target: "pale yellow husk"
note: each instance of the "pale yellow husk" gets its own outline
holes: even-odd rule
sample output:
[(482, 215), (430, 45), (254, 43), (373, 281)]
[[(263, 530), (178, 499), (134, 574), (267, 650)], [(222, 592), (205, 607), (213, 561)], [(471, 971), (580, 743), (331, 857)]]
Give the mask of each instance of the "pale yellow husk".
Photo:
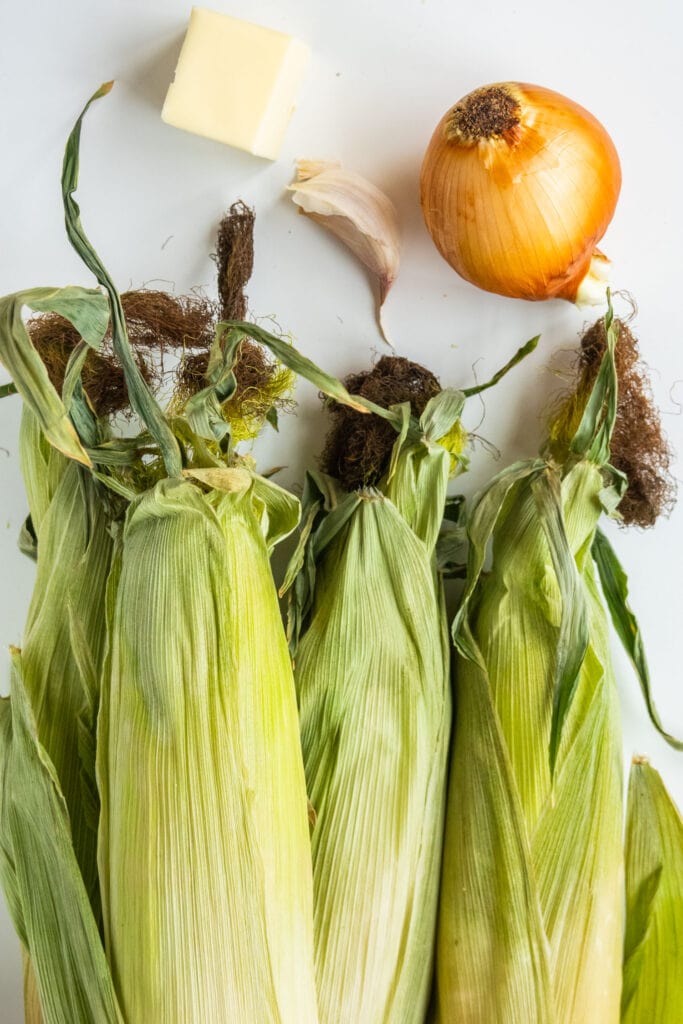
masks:
[(261, 491), (280, 491), (246, 476), (246, 486), (232, 491), (204, 490), (191, 482), (164, 480), (131, 504), (123, 531), (119, 569), (110, 582), (110, 658), (104, 684), (98, 734), (98, 778), (102, 795), (100, 859), (107, 952), (126, 1020), (193, 1024), (197, 1021), (313, 1022), (317, 1019), (313, 978), (312, 889), (305, 785), (299, 745), (293, 677), (268, 560), (267, 539), (289, 514), (288, 530), (296, 524), (296, 510), (279, 493), (275, 512)]

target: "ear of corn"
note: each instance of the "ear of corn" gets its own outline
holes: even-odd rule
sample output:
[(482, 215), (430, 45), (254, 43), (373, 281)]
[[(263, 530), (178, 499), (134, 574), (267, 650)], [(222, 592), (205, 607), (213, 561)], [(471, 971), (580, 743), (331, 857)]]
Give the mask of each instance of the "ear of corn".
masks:
[[(409, 409), (394, 410), (401, 428), (388, 478), (378, 488), (345, 495), (331, 478), (310, 473), (305, 494), (306, 528), (288, 582), (299, 569), (291, 612), (304, 763), (315, 823), (312, 832), (316, 966), (320, 1020), (330, 1022), (422, 1020), (429, 995), (445, 793), (446, 760), (450, 721), (449, 660), (441, 586), (435, 569), (434, 550), (443, 510), (451, 460), (449, 453), (432, 441), (426, 418), (421, 439), (410, 438)], [(451, 395), (441, 395), (429, 411), (434, 415), (450, 401)], [(462, 407), (462, 395), (456, 393), (455, 418)]]
[[(508, 1024), (607, 1024), (619, 1020), (623, 884), (620, 724), (609, 650), (607, 617), (597, 585), (591, 550), (600, 514), (610, 497), (609, 435), (614, 418), (613, 332), (610, 347), (576, 439), (576, 447), (565, 468), (543, 460), (517, 465), (499, 475), (477, 501), (469, 525), (470, 551), (466, 592), (454, 626), (457, 651), (457, 726), (450, 776), (437, 959), (439, 1013), (441, 1021)], [(493, 537), (492, 571), (482, 575), (488, 540)]]
[[(65, 155), (63, 183), (68, 237), (110, 295), (113, 345), (125, 369), (129, 398), (148, 429), (145, 439), (164, 459), (169, 477), (138, 497), (108, 469), (117, 460), (129, 465), (135, 451), (124, 443), (104, 446), (77, 383), (82, 350), (71, 363), (62, 397), (55, 393), (18, 316), (27, 295), (11, 297), (2, 308), (11, 312), (0, 342), (1, 355), (41, 430), (26, 447), (26, 464), (52, 460), (41, 439), (76, 461), (97, 466), (92, 475), (131, 502), (115, 557), (96, 576), (102, 589), (109, 572), (105, 609), (109, 643), (104, 664), (89, 643), (89, 613), (72, 577), (68, 584), (54, 571), (36, 591), (35, 622), (60, 598), (67, 642), (58, 658), (71, 657), (80, 677), (78, 728), (71, 733), (82, 761), (93, 752), (93, 725), (98, 708), (98, 785), (102, 800), (99, 867), (107, 951), (127, 1019), (188, 1021), (219, 1019), (312, 1023), (317, 1019), (313, 973), (312, 884), (306, 796), (292, 671), (268, 559), (268, 549), (296, 526), (299, 502), (243, 469), (225, 468), (211, 430), (212, 458), (199, 438), (200, 466), (225, 476), (208, 484), (181, 479), (180, 446), (133, 363), (117, 291), (83, 232), (74, 195), (78, 173), (79, 118)], [(90, 994), (69, 958), (71, 917), (52, 913), (50, 890), (37, 885), (28, 917), (25, 896), (14, 884), (20, 870), (33, 871), (26, 848), (19, 850), (10, 833), (13, 796), (3, 802), (2, 871), (19, 932), (30, 955), (46, 1021), (107, 1021), (109, 1010), (91, 1006)], [(34, 485), (39, 558), (47, 565), (54, 544), (53, 568), (81, 571), (77, 558), (57, 550), (72, 540), (69, 499), (87, 517), (95, 484), (80, 477), (77, 465), (65, 462), (48, 486)], [(39, 711), (45, 696), (47, 663), (58, 655), (43, 648), (40, 630), (26, 634), (34, 649), (27, 661)], [(31, 305), (70, 315), (72, 294), (49, 297), (31, 294)], [(93, 965), (97, 947), (83, 967), (114, 989), (100, 948), (105, 977)], [(87, 784), (75, 813), (93, 825)], [(54, 842), (55, 823), (45, 819), (44, 842)], [(66, 862), (63, 885), (71, 884), (74, 865)], [(59, 516), (52, 511), (63, 490), (67, 493)], [(106, 522), (98, 537), (112, 547)], [(73, 321), (80, 330), (86, 319), (81, 308)], [(72, 842), (64, 809), (64, 843)], [(94, 333), (85, 326), (85, 343), (95, 343)], [(89, 294), (97, 309), (108, 300)]]
[(306, 794), (298, 738), (294, 687), (261, 525), (264, 489), (255, 499), (250, 474), (236, 469), (231, 490), (203, 492), (191, 482), (164, 481), (132, 503), (127, 514), (111, 630), (111, 663), (101, 707), (98, 740), (98, 776), (102, 793), (101, 868), (108, 953), (127, 1020), (195, 1020), (314, 1021), (316, 1017), (312, 970), (312, 911)]
[(0, 873), (15, 926), (25, 948), (30, 950), (45, 1024), (90, 1024), (93, 1020), (107, 1024), (123, 1024), (97, 927), (72, 846), (68, 812), (54, 765), (40, 742), (22, 676), (22, 654), (14, 650), (11, 697), (0, 702)]
[(635, 758), (630, 773), (626, 838), (626, 926), (621, 1024), (678, 1024), (683, 1006), (683, 974), (681, 970), (681, 951), (683, 947), (683, 822), (680, 813), (667, 792), (658, 773), (643, 758)]

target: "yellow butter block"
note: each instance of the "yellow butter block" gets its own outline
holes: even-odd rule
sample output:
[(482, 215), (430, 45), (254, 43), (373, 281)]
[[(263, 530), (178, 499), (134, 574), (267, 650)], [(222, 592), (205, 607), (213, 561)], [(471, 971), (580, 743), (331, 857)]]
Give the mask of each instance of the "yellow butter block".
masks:
[(270, 159), (277, 159), (310, 55), (309, 47), (291, 36), (200, 7), (193, 7), (173, 81), (169, 88), (161, 115), (166, 123)]

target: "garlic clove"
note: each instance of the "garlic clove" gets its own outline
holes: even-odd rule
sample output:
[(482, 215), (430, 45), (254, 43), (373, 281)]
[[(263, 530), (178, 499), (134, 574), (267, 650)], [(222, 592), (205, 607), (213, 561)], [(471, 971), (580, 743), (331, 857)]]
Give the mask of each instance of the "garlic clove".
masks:
[(297, 164), (297, 178), (288, 188), (293, 194), (293, 200), (304, 214), (325, 227), (345, 244), (379, 280), (378, 322), (385, 340), (389, 341), (382, 322), (382, 307), (387, 295), (397, 276), (400, 262), (400, 236), (396, 209), (386, 194), (359, 174), (342, 168), (338, 162), (299, 160)]

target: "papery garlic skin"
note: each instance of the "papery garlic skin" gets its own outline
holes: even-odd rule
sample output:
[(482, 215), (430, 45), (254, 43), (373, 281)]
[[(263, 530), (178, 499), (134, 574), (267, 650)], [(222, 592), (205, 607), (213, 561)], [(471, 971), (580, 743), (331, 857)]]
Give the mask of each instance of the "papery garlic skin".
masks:
[(325, 227), (341, 240), (379, 280), (379, 310), (398, 274), (400, 260), (400, 235), (397, 212), (389, 197), (376, 186), (357, 173), (343, 169), (339, 163), (323, 161), (301, 160), (297, 162), (297, 180), (287, 188), (294, 193), (292, 198), (302, 212)]
[[(588, 111), (558, 93), (539, 86), (517, 83), (502, 83), (474, 91), (449, 110), (439, 122), (426, 152), (421, 172), (421, 202), (426, 225), (440, 253), (462, 277), (481, 288), (503, 295), (535, 300), (557, 297), (583, 302), (592, 289), (581, 286), (589, 271), (601, 272), (606, 260), (595, 249), (613, 216), (621, 186), (621, 169), (616, 149), (605, 129)], [(605, 299), (602, 282), (600, 301)], [(594, 254), (599, 262), (592, 267)]]

